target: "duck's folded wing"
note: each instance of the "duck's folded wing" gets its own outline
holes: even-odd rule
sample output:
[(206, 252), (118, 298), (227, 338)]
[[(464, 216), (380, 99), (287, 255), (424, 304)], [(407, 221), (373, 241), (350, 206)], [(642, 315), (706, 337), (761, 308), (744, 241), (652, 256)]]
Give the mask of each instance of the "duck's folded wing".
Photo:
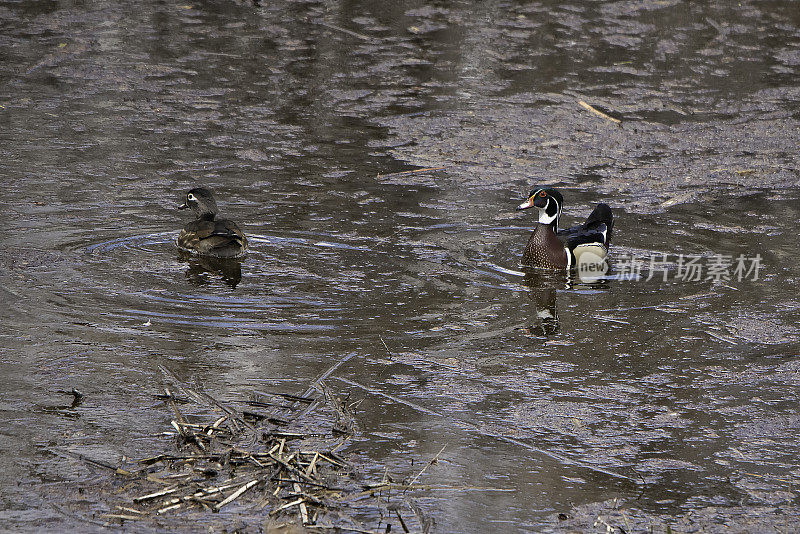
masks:
[(569, 236), (579, 233), (581, 230), (585, 229), (585, 224), (579, 224), (568, 228), (562, 229), (557, 231), (557, 236), (563, 241), (569, 238)]
[(590, 226), (584, 225), (575, 226), (558, 232), (558, 237), (569, 249), (573, 249), (577, 246), (584, 244), (599, 244), (606, 246), (608, 239), (608, 234), (609, 230), (606, 224), (602, 223), (595, 223)]
[(228, 220), (221, 219), (213, 221), (196, 221), (186, 227), (185, 231), (193, 233), (197, 239), (206, 239), (214, 236), (236, 238), (240, 236), (241, 232), (236, 224)]
[(218, 257), (237, 257), (242, 255), (247, 247), (247, 239), (235, 223), (228, 220), (223, 219), (214, 221), (194, 221), (188, 224), (179, 235), (177, 241), (178, 247), (194, 253)]
[(590, 243), (599, 243), (606, 247), (609, 245), (614, 224), (613, 215), (611, 209), (607, 204), (599, 203), (584, 223), (562, 230), (558, 231), (557, 235), (562, 242), (571, 249), (578, 245)]
[(195, 221), (187, 226), (183, 231), (179, 237), (179, 242), (190, 248), (198, 246), (198, 243), (203, 242), (205, 247), (214, 247), (223, 246), (232, 242), (242, 242), (246, 239), (236, 224), (231, 221), (225, 219), (213, 221)]
[(213, 231), (210, 235), (218, 236), (222, 236), (234, 238), (238, 238), (242, 236), (242, 232), (235, 223), (229, 220), (216, 220)]

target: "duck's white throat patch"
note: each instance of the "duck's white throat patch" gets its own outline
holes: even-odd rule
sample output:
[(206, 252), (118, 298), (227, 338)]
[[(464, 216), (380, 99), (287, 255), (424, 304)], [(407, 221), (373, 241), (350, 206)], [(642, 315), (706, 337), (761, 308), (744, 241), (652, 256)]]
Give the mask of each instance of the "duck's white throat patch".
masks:
[[(538, 222), (549, 225), (555, 223), (557, 228), (560, 212), (560, 207), (555, 199), (549, 197), (544, 208), (539, 208), (539, 217)], [(551, 206), (556, 206), (554, 211)], [(552, 214), (547, 213), (552, 211)]]

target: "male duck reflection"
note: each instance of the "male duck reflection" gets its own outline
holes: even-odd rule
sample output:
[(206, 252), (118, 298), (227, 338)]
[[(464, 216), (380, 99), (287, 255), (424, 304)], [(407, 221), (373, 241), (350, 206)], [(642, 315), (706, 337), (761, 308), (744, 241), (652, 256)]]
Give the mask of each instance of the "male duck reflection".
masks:
[(529, 270), (525, 275), (524, 282), (530, 289), (528, 295), (535, 305), (536, 317), (535, 321), (525, 328), (528, 334), (536, 336), (546, 337), (557, 334), (560, 330), (560, 324), (557, 307), (557, 292), (559, 287), (565, 287), (569, 275), (565, 272), (540, 270)]
[(607, 253), (614, 223), (611, 209), (607, 204), (599, 203), (584, 223), (564, 230), (558, 230), (558, 224), (562, 212), (563, 196), (554, 188), (533, 188), (527, 200), (516, 209), (523, 210), (535, 206), (539, 211), (538, 223), (530, 237), (522, 258), (522, 265), (547, 269), (566, 270), (601, 263), (605, 269)]
[(238, 258), (244, 256), (248, 246), (247, 239), (235, 222), (225, 219), (215, 219), (218, 209), (211, 191), (203, 187), (191, 189), (187, 194), (185, 203), (177, 208), (182, 209), (190, 208), (196, 216), (196, 220), (189, 223), (183, 228), (177, 239), (177, 246), (182, 250), (203, 256), (215, 258)]

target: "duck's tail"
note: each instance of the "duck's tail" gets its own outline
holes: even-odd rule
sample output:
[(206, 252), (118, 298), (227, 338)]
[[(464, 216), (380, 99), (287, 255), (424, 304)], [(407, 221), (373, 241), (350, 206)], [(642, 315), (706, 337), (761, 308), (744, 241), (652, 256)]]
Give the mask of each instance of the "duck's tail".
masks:
[(586, 220), (586, 225), (589, 226), (595, 223), (601, 222), (606, 224), (610, 228), (613, 224), (613, 214), (609, 205), (600, 202)]
[(613, 214), (610, 206), (604, 203), (599, 203), (587, 219), (585, 225), (587, 229), (591, 229), (600, 225), (605, 223), (606, 229), (604, 243), (606, 247), (610, 246), (612, 230), (614, 225)]

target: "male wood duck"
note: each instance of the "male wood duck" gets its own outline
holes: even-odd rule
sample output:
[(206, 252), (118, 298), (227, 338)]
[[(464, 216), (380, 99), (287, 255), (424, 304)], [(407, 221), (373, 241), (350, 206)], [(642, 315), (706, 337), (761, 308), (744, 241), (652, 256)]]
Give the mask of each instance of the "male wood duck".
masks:
[(246, 252), (248, 246), (247, 239), (235, 222), (225, 219), (215, 219), (218, 209), (211, 191), (203, 187), (191, 189), (187, 194), (185, 203), (177, 208), (182, 210), (189, 208), (195, 213), (197, 219), (184, 226), (177, 239), (177, 246), (185, 251), (204, 256), (219, 258), (235, 258), (243, 256)]
[(614, 223), (611, 209), (607, 204), (599, 203), (584, 223), (559, 231), (558, 224), (562, 211), (563, 197), (555, 188), (545, 187), (532, 190), (528, 199), (516, 209), (521, 210), (535, 206), (539, 211), (539, 219), (523, 254), (522, 265), (547, 269), (568, 270), (587, 263), (603, 262), (606, 258)]

